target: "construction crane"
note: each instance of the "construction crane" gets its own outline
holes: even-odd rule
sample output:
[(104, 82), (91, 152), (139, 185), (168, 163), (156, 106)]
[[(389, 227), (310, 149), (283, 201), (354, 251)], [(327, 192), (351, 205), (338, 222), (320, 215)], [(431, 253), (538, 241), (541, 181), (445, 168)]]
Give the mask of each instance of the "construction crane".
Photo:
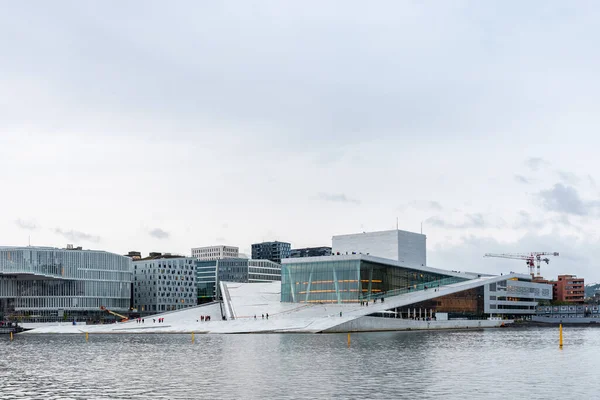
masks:
[(121, 318), (121, 322), (126, 322), (130, 319), (127, 317), (112, 311), (108, 309), (104, 306), (100, 306), (100, 309), (109, 313), (116, 316)]
[(548, 264), (550, 260), (547, 256), (559, 256), (559, 252), (532, 252), (530, 253), (510, 253), (502, 254), (486, 253), (483, 257), (491, 257), (513, 259), (525, 260), (530, 274), (532, 278), (535, 276), (535, 271), (537, 267), (537, 277), (540, 277), (540, 266), (542, 261)]

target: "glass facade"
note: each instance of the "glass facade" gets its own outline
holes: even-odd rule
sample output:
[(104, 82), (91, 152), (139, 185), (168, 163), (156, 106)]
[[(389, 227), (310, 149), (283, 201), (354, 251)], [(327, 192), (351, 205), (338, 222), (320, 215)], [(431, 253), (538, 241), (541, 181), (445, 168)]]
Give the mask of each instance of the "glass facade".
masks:
[(244, 283), (251, 282), (268, 282), (281, 280), (281, 265), (268, 260), (253, 260), (238, 258), (233, 259), (224, 259), (209, 261), (196, 261), (196, 277), (198, 293), (198, 303), (205, 302), (208, 298), (213, 299), (217, 297), (217, 281), (236, 282)]
[(281, 263), (281, 260), (290, 257), (291, 249), (291, 244), (284, 242), (266, 242), (253, 244), (251, 245), (252, 259), (257, 260), (259, 259), (264, 260), (268, 260), (272, 261), (276, 263)]
[(0, 313), (7, 315), (13, 314), (20, 315), (59, 316), (65, 312), (76, 312), (99, 311), (101, 306), (117, 311), (127, 311), (130, 307), (131, 285), (132, 278), (131, 267), (131, 260), (127, 257), (102, 251), (61, 249), (32, 247), (16, 248), (0, 248)]
[(368, 261), (360, 258), (349, 258), (332, 256), (324, 260), (299, 262), (294, 261), (284, 263), (282, 267), (281, 302), (312, 303), (355, 303), (365, 300), (369, 300), (387, 295), (394, 295), (417, 290), (463, 281), (467, 279), (453, 277), (443, 274), (399, 266)]

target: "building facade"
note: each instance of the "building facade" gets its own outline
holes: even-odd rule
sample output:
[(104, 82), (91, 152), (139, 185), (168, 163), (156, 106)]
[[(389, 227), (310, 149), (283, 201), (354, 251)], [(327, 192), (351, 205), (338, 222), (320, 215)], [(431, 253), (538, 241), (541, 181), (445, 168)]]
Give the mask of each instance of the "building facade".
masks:
[(521, 315), (525, 314), (530, 315), (536, 313), (537, 307), (540, 300), (552, 300), (553, 293), (552, 285), (534, 282), (525, 279), (519, 280), (513, 279), (505, 280), (495, 283), (491, 283), (484, 286), (484, 302), (485, 306), (484, 313), (492, 315)]
[(585, 296), (585, 287), (584, 278), (579, 278), (574, 275), (559, 275), (556, 281), (552, 282), (554, 289), (554, 300), (560, 302), (566, 302), (578, 304), (583, 304)]
[(290, 253), (290, 258), (313, 257), (324, 256), (328, 256), (332, 255), (332, 247), (311, 247), (313, 248), (308, 248), (292, 249)]
[(206, 261), (222, 259), (231, 258), (239, 258), (239, 248), (232, 246), (218, 245), (216, 246), (212, 246), (192, 248), (191, 253), (192, 257), (202, 261)]
[(469, 279), (451, 272), (425, 267), (415, 268), (405, 267), (397, 261), (364, 255), (345, 255), (339, 256), (285, 259), (282, 263), (282, 273), (281, 302), (320, 303), (357, 303), (377, 298), (384, 294), (389, 295), (401, 294), (447, 284), (460, 282)]
[(246, 283), (251, 282), (268, 282), (281, 280), (281, 265), (268, 260), (253, 260), (238, 258), (236, 259), (227, 259), (208, 261), (196, 261), (196, 272), (198, 303), (210, 301), (218, 297), (218, 281)]
[(270, 260), (276, 263), (281, 263), (281, 260), (290, 257), (291, 249), (291, 245), (290, 243), (274, 241), (275, 242), (267, 242), (252, 244), (251, 248), (252, 250), (252, 259)]
[(176, 258), (165, 258), (145, 259), (133, 262), (134, 307), (141, 313), (151, 313), (175, 310), (195, 306), (197, 302), (196, 291), (196, 285), (195, 258), (178, 257)]
[[(407, 267), (398, 261), (358, 254), (323, 257), (287, 259), (282, 262), (281, 302), (329, 304), (362, 303), (388, 297), (425, 291), (436, 293), (441, 286), (460, 284), (466, 289), (446, 295), (435, 296), (426, 301), (411, 303), (405, 307), (395, 309), (382, 315), (396, 314), (405, 317), (416, 316), (415, 310), (429, 310), (429, 313), (446, 313), (451, 318), (480, 318), (486, 315), (518, 316), (535, 314), (539, 300), (548, 300), (552, 298), (552, 285), (533, 283), (529, 275), (514, 274), (508, 279), (472, 273), (462, 273), (426, 267)], [(480, 278), (487, 279), (495, 278), (493, 283), (486, 283)]]
[(426, 235), (399, 230), (392, 230), (390, 231), (367, 232), (352, 234), (332, 236), (333, 254), (337, 255), (360, 254), (370, 255), (374, 256), (398, 261), (407, 266), (426, 266)]
[(0, 247), (0, 314), (44, 321), (68, 319), (96, 319), (106, 314), (99, 307), (104, 307), (119, 312), (127, 312), (130, 307), (132, 273), (131, 260), (127, 257), (103, 251), (75, 249), (62, 249), (47, 247)]

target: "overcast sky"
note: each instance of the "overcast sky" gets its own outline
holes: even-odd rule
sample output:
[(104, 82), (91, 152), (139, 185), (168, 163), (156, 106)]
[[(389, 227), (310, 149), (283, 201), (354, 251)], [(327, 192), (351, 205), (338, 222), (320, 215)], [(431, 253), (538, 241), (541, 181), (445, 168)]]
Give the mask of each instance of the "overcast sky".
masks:
[(578, 274), (591, 283), (599, 280), (600, 153), (600, 75), (600, 4), (595, 1), (389, 1), (318, 1), (160, 2), (0, 1), (0, 245), (27, 245), (64, 246), (68, 243), (120, 253), (157, 251), (189, 254), (191, 247), (216, 244), (235, 245), (248, 254), (252, 242), (272, 240), (289, 241), (293, 247), (331, 245), (331, 235), (395, 228), (397, 216), (401, 230), (420, 231), (421, 221), (428, 238), (428, 262), (433, 267), (490, 272), (527, 271), (523, 262), (482, 258), (485, 252), (560, 251), (542, 273), (550, 279), (560, 273)]

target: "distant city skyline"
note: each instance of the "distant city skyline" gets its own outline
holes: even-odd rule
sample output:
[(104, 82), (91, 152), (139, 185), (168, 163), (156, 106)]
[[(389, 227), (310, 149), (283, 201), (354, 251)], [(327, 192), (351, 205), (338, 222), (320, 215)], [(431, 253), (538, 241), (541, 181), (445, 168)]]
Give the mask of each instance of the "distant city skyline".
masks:
[(595, 2), (582, 1), (570, 8), (560, 1), (536, 2), (385, 2), (367, 5), (359, 2), (237, 3), (232, 6), (182, 1), (177, 6), (155, 1), (138, 4), (54, 2), (6, 3), (0, 16), (0, 165), (0, 246), (32, 245), (65, 247), (67, 243), (122, 254), (132, 251), (189, 254), (192, 247), (225, 244), (239, 247), (241, 253), (250, 254), (251, 243), (286, 241), (294, 248), (330, 246), (333, 235), (397, 228), (427, 234), (427, 263), (437, 268), (488, 272), (528, 272), (524, 262), (482, 258), (485, 253), (556, 251), (561, 255), (542, 267), (542, 275), (574, 274), (599, 283), (600, 233), (597, 228), (600, 215), (598, 106), (600, 55), (595, 49), (600, 32), (600, 9)]

